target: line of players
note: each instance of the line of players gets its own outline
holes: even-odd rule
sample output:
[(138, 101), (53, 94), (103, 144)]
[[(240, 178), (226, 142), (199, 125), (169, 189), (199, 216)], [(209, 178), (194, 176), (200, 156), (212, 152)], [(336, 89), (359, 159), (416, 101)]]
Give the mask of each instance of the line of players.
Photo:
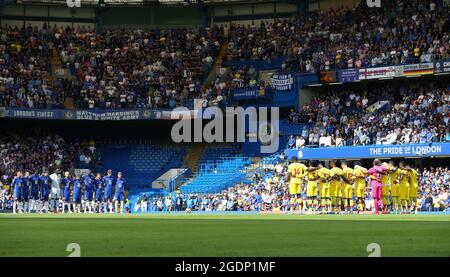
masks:
[(126, 183), (122, 173), (118, 171), (117, 178), (114, 178), (110, 168), (104, 178), (101, 173), (97, 173), (95, 176), (88, 171), (85, 175), (75, 173), (73, 178), (68, 171), (64, 173), (64, 179), (57, 178), (57, 182), (49, 176), (49, 171), (47, 170), (40, 175), (38, 173), (32, 174), (28, 171), (22, 172), (18, 171), (11, 184), (11, 188), (13, 195), (13, 213), (19, 213), (35, 211), (39, 213), (45, 212), (49, 213), (49, 197), (55, 183), (58, 191), (62, 191), (62, 195), (59, 193), (54, 193), (57, 201), (62, 205), (55, 204), (54, 211), (65, 213), (67, 208), (67, 213), (82, 213), (106, 212), (115, 213), (122, 213), (124, 208), (124, 195), (126, 188)]
[[(318, 211), (322, 213), (352, 213), (354, 205), (354, 195), (357, 200), (357, 212), (365, 212), (365, 205), (366, 185), (367, 181), (371, 184), (374, 203), (375, 213), (379, 213), (379, 206), (383, 213), (389, 213), (392, 207), (393, 213), (408, 213), (413, 212), (417, 213), (418, 207), (417, 199), (418, 195), (418, 172), (403, 161), (396, 167), (393, 161), (381, 163), (379, 159), (373, 160), (373, 167), (369, 169), (363, 168), (359, 162), (354, 162), (354, 168), (349, 167), (348, 162), (342, 161), (339, 168), (336, 162), (331, 161), (328, 169), (319, 161), (310, 161), (308, 166), (300, 162), (294, 157), (288, 167), (288, 176), (290, 195), (290, 212), (293, 213), (297, 204), (300, 214), (304, 205), (308, 206), (308, 211), (313, 212)], [(302, 201), (301, 194), (306, 187), (307, 201)]]

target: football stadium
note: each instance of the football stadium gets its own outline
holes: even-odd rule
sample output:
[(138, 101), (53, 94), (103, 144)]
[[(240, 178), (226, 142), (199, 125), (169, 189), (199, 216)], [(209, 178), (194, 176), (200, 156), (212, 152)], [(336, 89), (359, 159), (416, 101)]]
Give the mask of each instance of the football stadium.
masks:
[(0, 0), (0, 257), (450, 257), (450, 0), (60, 0)]

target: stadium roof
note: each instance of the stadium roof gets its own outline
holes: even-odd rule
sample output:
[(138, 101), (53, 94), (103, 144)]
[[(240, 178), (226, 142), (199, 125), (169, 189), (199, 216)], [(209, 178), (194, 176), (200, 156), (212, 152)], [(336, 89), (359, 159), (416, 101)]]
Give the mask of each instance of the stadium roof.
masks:
[[(279, 2), (272, 0), (78, 0), (81, 5), (90, 5), (88, 6), (97, 5), (142, 5), (146, 4), (167, 5), (193, 5), (200, 4), (209, 5), (220, 4), (235, 3), (233, 4), (242, 3), (262, 3)], [(77, 0), (0, 0), (0, 3), (5, 2), (9, 4), (11, 3), (24, 4), (40, 4), (63, 5), (67, 5), (67, 2), (77, 2)], [(286, 2), (293, 2), (288, 0)]]

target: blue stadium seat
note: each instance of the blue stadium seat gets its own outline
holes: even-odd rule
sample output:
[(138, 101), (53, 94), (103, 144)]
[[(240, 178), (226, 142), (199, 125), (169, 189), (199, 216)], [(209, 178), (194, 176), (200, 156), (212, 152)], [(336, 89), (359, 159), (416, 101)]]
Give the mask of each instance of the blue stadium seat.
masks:
[(223, 157), (215, 161), (210, 161), (200, 164), (198, 172), (194, 174), (193, 178), (180, 188), (180, 193), (216, 193), (225, 190), (230, 187), (241, 181), (246, 177), (245, 169), (250, 163), (249, 157), (233, 156), (231, 157)]
[(101, 147), (102, 154), (104, 162), (103, 167), (104, 171), (110, 168), (115, 172), (119, 171), (123, 171), (126, 179), (129, 186), (138, 187), (150, 187), (152, 182), (169, 169), (181, 167), (182, 163), (187, 151), (186, 147), (180, 146), (179, 147), (160, 145), (140, 144), (109, 144)]

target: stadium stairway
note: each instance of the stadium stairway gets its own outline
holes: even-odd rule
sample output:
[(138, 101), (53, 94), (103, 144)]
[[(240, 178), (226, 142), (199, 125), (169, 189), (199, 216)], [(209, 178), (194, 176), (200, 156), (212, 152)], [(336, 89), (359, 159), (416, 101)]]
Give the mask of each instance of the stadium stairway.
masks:
[(195, 143), (189, 150), (186, 159), (187, 157), (186, 166), (193, 172), (197, 171), (198, 167), (198, 164), (200, 160), (202, 153), (204, 149), (204, 144), (200, 143)]
[(224, 56), (226, 55), (228, 48), (228, 41), (225, 41), (222, 45), (219, 51), (219, 53), (216, 58), (215, 63), (215, 68), (220, 68), (222, 65)]
[(52, 65), (52, 69), (62, 69), (62, 63), (57, 50), (52, 44), (51, 48), (51, 52), (50, 63)]
[[(54, 86), (56, 81), (55, 79), (56, 75), (61, 75), (61, 74), (65, 76), (65, 78), (69, 78), (73, 77), (66, 74), (70, 74), (64, 68), (57, 49), (54, 47), (53, 43), (50, 43), (51, 56), (50, 59), (51, 69), (53, 74), (51, 74), (51, 79)], [(65, 95), (64, 106), (65, 109), (71, 109), (71, 110), (75, 109), (75, 106), (73, 98), (69, 96)], [(60, 71), (62, 72), (57, 72)]]
[(222, 44), (218, 54), (215, 59), (213, 67), (210, 71), (207, 77), (203, 83), (200, 90), (202, 94), (203, 93), (205, 92), (211, 82), (215, 80), (216, 77), (222, 66), (223, 60), (224, 57), (227, 52), (228, 48), (228, 43), (227, 41)]
[(180, 168), (182, 164), (184, 156), (186, 155), (186, 148), (182, 146), (177, 147), (162, 145), (140, 144), (110, 144), (101, 146), (101, 152), (103, 159), (103, 170), (112, 169), (115, 173), (119, 171), (123, 172), (128, 185), (132, 189), (147, 188), (151, 188), (151, 183), (169, 169), (174, 168)]
[(224, 144), (207, 145), (202, 152), (198, 168), (194, 174), (189, 179), (185, 180), (185, 184), (180, 187), (180, 193), (212, 193), (219, 192), (243, 180), (246, 175), (246, 168), (251, 164), (251, 159), (247, 157), (243, 157), (238, 144), (234, 144), (222, 143)]
[(220, 192), (229, 188), (244, 180), (246, 176), (246, 168), (250, 163), (250, 159), (247, 157), (226, 157), (214, 162), (202, 163), (198, 172), (196, 172), (192, 178), (184, 185), (180, 187), (180, 193), (215, 193)]
[(75, 105), (74, 101), (72, 97), (66, 97), (64, 103), (64, 108), (67, 109), (73, 110), (75, 109)]

